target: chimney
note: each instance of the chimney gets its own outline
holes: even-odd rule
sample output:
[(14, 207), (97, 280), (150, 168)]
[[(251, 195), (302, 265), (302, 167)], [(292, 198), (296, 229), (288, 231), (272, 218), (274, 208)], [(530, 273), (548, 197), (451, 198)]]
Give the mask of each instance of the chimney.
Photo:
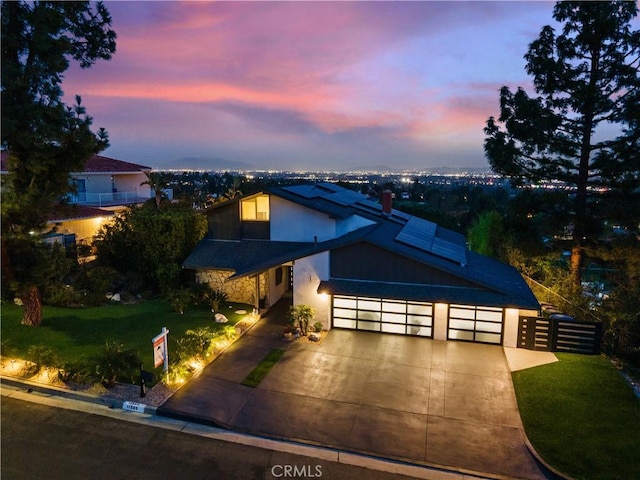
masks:
[(390, 215), (392, 210), (392, 201), (393, 195), (392, 191), (388, 190), (384, 190), (382, 193), (382, 211), (383, 215)]

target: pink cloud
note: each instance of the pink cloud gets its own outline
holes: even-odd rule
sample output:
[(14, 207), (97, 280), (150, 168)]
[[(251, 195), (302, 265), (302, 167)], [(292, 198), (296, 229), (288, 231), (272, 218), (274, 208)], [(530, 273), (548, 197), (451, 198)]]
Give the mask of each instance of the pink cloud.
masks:
[[(194, 126), (181, 125), (175, 141), (207, 135), (214, 123), (236, 142), (244, 136), (268, 146), (286, 138), (302, 148), (304, 141), (294, 137), (310, 130), (322, 138), (358, 131), (378, 135), (380, 140), (416, 142), (482, 129), (487, 116), (497, 109), (497, 91), (492, 91), (491, 106), (479, 89), (465, 95), (462, 81), (449, 91), (437, 83), (439, 58), (446, 57), (446, 48), (438, 48), (438, 35), (454, 31), (472, 19), (477, 26), (526, 11), (536, 4), (471, 2), (116, 2), (106, 4), (113, 14), (118, 51), (110, 62), (100, 62), (88, 70), (70, 69), (63, 87), (70, 96), (77, 93), (98, 107), (88, 112), (96, 118), (96, 124), (121, 134), (143, 128), (151, 136), (154, 129), (118, 116), (123, 125), (111, 126), (100, 119), (111, 103), (126, 108), (127, 102), (146, 108), (179, 112), (181, 122), (188, 122), (193, 110)], [(173, 117), (148, 115), (146, 122), (173, 121)], [(278, 129), (271, 129), (267, 118), (279, 117)], [(447, 67), (455, 71), (460, 61), (450, 57)], [(421, 50), (423, 39), (433, 39), (429, 50)], [(170, 125), (154, 128), (168, 134)], [(250, 116), (262, 117), (261, 123)]]

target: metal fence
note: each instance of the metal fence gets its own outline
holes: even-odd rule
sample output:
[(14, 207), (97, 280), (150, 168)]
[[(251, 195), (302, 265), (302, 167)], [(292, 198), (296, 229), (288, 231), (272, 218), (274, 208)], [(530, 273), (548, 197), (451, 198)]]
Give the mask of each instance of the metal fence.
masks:
[(602, 323), (560, 319), (543, 317), (525, 317), (520, 319), (518, 339), (518, 347), (532, 350), (589, 354), (599, 354), (601, 350), (602, 332)]

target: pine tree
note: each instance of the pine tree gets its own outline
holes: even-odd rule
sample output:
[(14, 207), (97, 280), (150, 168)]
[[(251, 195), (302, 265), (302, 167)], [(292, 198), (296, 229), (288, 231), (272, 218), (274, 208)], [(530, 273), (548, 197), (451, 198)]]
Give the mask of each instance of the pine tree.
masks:
[(116, 33), (110, 29), (111, 17), (102, 2), (2, 2), (1, 10), (2, 20), (1, 125), (2, 149), (9, 152), (7, 163), (8, 175), (3, 180), (2, 219), (2, 277), (22, 300), (25, 307), (23, 324), (40, 325), (42, 312), (38, 269), (46, 259), (36, 234), (43, 228), (55, 204), (70, 191), (69, 172), (82, 171), (87, 160), (108, 145), (108, 136), (102, 128), (96, 133), (91, 131), (92, 118), (87, 114), (78, 95), (74, 106), (67, 106), (62, 100), (61, 81), (72, 60), (87, 69), (98, 59), (110, 59), (116, 48)]
[(485, 153), (493, 169), (521, 183), (558, 180), (573, 188), (575, 193), (571, 208), (573, 231), (571, 270), (574, 286), (580, 286), (586, 244), (593, 240), (593, 223), (598, 221), (595, 198), (603, 190), (621, 195), (628, 194), (640, 186), (640, 30), (632, 30), (631, 21), (639, 13), (636, 2), (623, 1), (591, 2), (561, 1), (554, 6), (553, 18), (564, 26), (559, 34), (550, 26), (543, 27), (538, 38), (531, 43), (525, 57), (527, 74), (532, 76), (537, 97), (530, 97), (521, 87), (514, 93), (504, 86), (500, 92), (500, 117), (490, 117), (486, 125)]

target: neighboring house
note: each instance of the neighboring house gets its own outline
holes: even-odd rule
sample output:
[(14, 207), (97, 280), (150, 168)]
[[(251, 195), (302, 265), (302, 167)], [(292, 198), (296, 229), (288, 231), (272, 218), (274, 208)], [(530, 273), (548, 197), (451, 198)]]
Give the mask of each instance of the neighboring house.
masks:
[[(67, 200), (70, 205), (59, 206), (51, 215), (47, 227), (48, 233), (46, 238), (57, 240), (60, 235), (75, 235), (75, 240), (81, 243), (91, 244), (93, 237), (102, 225), (117, 213), (126, 209), (129, 205), (142, 203), (155, 196), (150, 186), (142, 183), (148, 179), (147, 174), (151, 172), (151, 167), (136, 164), (94, 154), (87, 162), (83, 172), (70, 172), (71, 181), (76, 191), (69, 195)], [(8, 151), (2, 151), (0, 173), (5, 175), (8, 171), (6, 165)], [(166, 190), (167, 197), (172, 199), (172, 190)]]
[(279, 187), (221, 204), (209, 210), (209, 232), (182, 265), (195, 270), (199, 281), (210, 283), (214, 289), (225, 291), (231, 300), (251, 303), (262, 308), (271, 306), (292, 289), (293, 304), (309, 304), (317, 311), (316, 321), (321, 321), (325, 328), (342, 328), (422, 336), (439, 340), (462, 340), (516, 346), (520, 316), (538, 316), (539, 304), (521, 276), (513, 267), (467, 250), (464, 236), (427, 221), (393, 209), (391, 192), (384, 192), (382, 205), (368, 200), (366, 196), (328, 183)]

